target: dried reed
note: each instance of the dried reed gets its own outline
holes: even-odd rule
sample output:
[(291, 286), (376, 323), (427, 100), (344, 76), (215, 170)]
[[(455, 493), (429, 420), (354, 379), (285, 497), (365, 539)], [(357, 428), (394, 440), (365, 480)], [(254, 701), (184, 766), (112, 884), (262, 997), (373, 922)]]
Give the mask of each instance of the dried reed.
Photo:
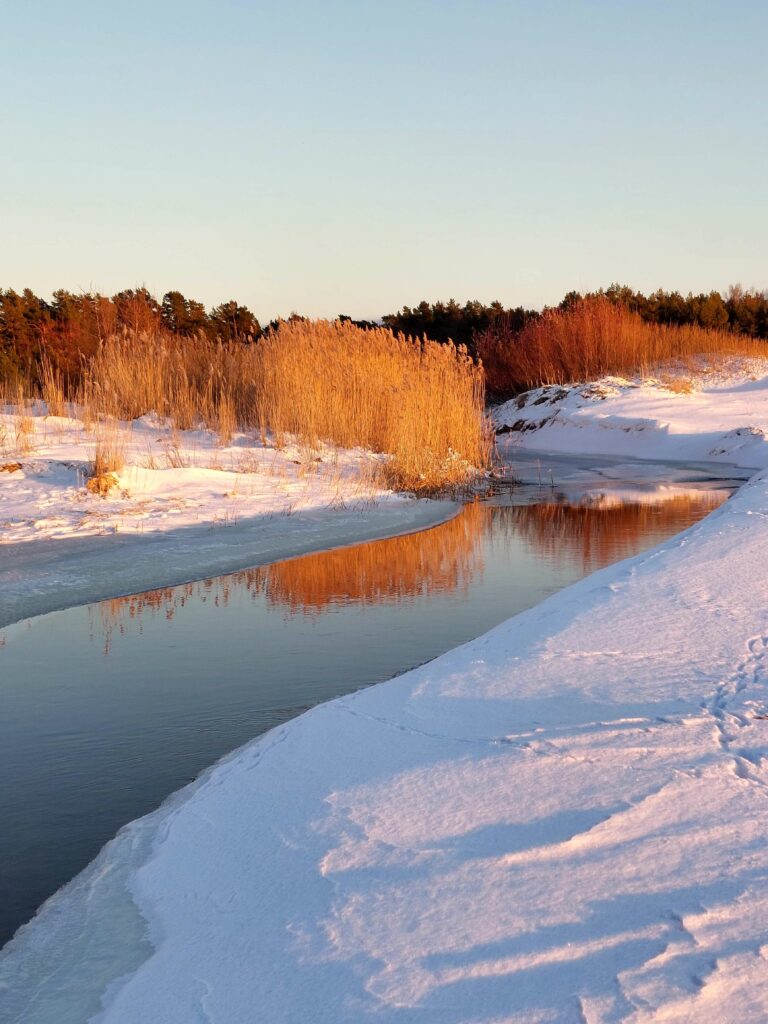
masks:
[(64, 417), (66, 411), (65, 390), (62, 374), (46, 358), (41, 363), (40, 375), (41, 393), (43, 400), (46, 404), (48, 414), (57, 417)]
[(118, 482), (116, 474), (122, 470), (125, 464), (125, 443), (117, 424), (108, 424), (98, 429), (94, 450), (94, 456), (90, 466), (90, 473), (86, 486), (89, 491), (105, 496)]
[(14, 437), (16, 454), (21, 455), (30, 453), (34, 448), (34, 434), (35, 426), (33, 417), (29, 414), (27, 400), (24, 394), (21, 383), (19, 383), (15, 400)]
[(767, 344), (738, 334), (691, 325), (673, 326), (646, 322), (637, 314), (602, 297), (582, 300), (565, 310), (549, 310), (517, 332), (502, 320), (477, 336), (477, 347), (485, 366), (489, 389), (501, 393), (515, 392), (543, 384), (564, 384), (591, 380), (610, 374), (650, 373), (671, 362), (688, 364), (698, 356), (767, 355)]
[(325, 442), (349, 448), (361, 447), (389, 454), (385, 472), (388, 483), (401, 489), (427, 491), (465, 482), (488, 463), (491, 441), (484, 414), (484, 381), (481, 367), (461, 348), (398, 336), (384, 328), (365, 331), (345, 321), (285, 322), (255, 345), (221, 344), (202, 338), (182, 341), (163, 335), (115, 336), (102, 343), (78, 398), (85, 407), (99, 414), (130, 420), (150, 412), (169, 418), (179, 430), (203, 424), (218, 431), (221, 443), (229, 443), (235, 430), (257, 427), (281, 444), (288, 434), (309, 447)]

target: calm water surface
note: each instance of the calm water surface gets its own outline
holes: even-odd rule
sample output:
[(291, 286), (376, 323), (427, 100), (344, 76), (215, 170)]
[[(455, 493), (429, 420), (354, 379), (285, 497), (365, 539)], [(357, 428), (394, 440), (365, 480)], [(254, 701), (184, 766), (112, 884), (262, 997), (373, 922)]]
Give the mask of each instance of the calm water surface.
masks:
[(467, 505), (455, 520), (424, 533), (308, 556), (227, 576), (42, 616), (0, 631), (0, 822), (0, 940), (5, 941), (42, 901), (85, 866), (121, 825), (147, 812), (228, 751), (319, 702), (405, 671), (475, 636), (592, 571), (647, 548), (691, 525), (725, 499), (732, 488), (699, 481), (658, 493), (630, 492), (615, 480), (601, 492), (566, 497), (552, 488), (525, 487), (487, 503)]

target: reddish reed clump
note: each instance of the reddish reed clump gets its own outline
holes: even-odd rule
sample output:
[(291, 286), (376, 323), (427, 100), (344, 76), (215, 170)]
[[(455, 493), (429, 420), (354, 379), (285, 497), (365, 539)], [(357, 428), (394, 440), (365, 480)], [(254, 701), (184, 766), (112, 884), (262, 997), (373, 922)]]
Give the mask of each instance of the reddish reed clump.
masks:
[(565, 384), (596, 379), (602, 376), (653, 372), (666, 363), (681, 362), (687, 365), (698, 356), (765, 355), (768, 351), (766, 344), (736, 333), (691, 325), (677, 326), (646, 322), (636, 313), (602, 296), (580, 300), (566, 309), (549, 309), (517, 331), (503, 317), (476, 336), (477, 349), (485, 367), (489, 389), (499, 394), (512, 393), (546, 384)]

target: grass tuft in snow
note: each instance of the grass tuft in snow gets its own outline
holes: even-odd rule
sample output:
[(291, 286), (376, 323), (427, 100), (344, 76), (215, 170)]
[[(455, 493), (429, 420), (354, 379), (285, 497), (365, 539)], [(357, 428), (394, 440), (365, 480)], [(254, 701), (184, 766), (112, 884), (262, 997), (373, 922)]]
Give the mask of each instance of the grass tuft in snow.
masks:
[(86, 486), (90, 492), (105, 496), (118, 485), (117, 474), (125, 467), (125, 442), (116, 424), (101, 427), (97, 433), (93, 459), (90, 468), (90, 474)]

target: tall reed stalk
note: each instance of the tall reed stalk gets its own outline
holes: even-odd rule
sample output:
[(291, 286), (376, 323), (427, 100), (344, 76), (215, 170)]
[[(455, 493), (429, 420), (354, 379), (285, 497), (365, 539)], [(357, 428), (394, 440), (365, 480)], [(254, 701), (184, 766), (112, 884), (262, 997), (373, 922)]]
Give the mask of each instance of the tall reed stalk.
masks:
[(57, 417), (64, 416), (66, 411), (65, 398), (65, 385), (61, 372), (54, 367), (49, 360), (43, 359), (40, 371), (40, 382), (41, 394), (47, 408), (49, 415)]

